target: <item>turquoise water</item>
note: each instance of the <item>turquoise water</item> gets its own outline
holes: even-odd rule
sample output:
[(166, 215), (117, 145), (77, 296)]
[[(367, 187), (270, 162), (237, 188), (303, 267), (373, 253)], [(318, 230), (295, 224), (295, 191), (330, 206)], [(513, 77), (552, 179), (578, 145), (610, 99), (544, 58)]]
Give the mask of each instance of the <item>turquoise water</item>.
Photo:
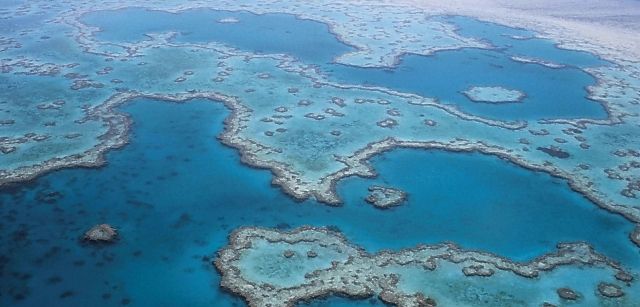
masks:
[[(101, 11), (89, 13), (83, 18), (83, 22), (100, 27), (101, 31), (97, 33), (96, 37), (101, 40), (123, 42), (137, 42), (148, 38), (143, 34), (172, 31), (179, 32), (174, 41), (185, 43), (198, 43), (219, 42), (227, 44), (232, 47), (264, 54), (283, 53), (293, 55), (302, 60), (312, 63), (326, 63), (331, 62), (334, 56), (351, 51), (355, 49), (336, 40), (332, 35), (328, 35), (328, 28), (325, 24), (308, 20), (301, 20), (290, 14), (272, 14), (258, 15), (248, 12), (236, 12), (202, 9), (187, 10), (178, 14), (174, 14), (160, 11), (153, 11), (137, 8), (114, 11)], [(221, 23), (217, 21), (231, 17), (237, 19), (239, 23)]]
[[(431, 56), (406, 55), (397, 68), (387, 70), (336, 65), (326, 72), (342, 82), (360, 83), (367, 85), (388, 87), (396, 90), (418, 94), (439, 99), (442, 103), (454, 105), (466, 112), (488, 118), (507, 120), (535, 120), (545, 118), (606, 118), (606, 113), (601, 105), (584, 97), (587, 93), (584, 86), (590, 84), (595, 84), (595, 79), (583, 71), (576, 68), (553, 69), (539, 65), (517, 63), (510, 59), (508, 55), (500, 52), (476, 49), (464, 49), (456, 51), (439, 52)], [(519, 103), (492, 104), (472, 102), (462, 92), (473, 86), (499, 86), (524, 92), (527, 96)]]
[(591, 53), (560, 48), (551, 40), (536, 38), (534, 32), (528, 30), (509, 27), (487, 22), (483, 22), (472, 18), (460, 16), (436, 16), (434, 20), (451, 23), (457, 27), (457, 31), (460, 35), (477, 38), (481, 38), (508, 55), (516, 55), (534, 58), (539, 58), (559, 64), (583, 68), (590, 67), (607, 65), (611, 63), (606, 61)]
[(310, 307), (331, 306), (340, 307), (347, 306), (351, 307), (366, 306), (388, 306), (381, 301), (375, 298), (364, 300), (355, 301), (347, 298), (341, 297), (330, 297), (328, 298), (315, 300), (310, 302), (302, 302), (296, 305), (302, 307)]
[[(393, 209), (387, 226), (389, 234), (386, 239), (399, 245), (412, 246), (411, 240), (404, 241), (405, 236), (416, 230), (431, 242), (451, 241), (467, 248), (489, 250), (516, 260), (528, 260), (540, 255), (544, 250), (549, 251), (557, 242), (588, 241), (600, 251), (626, 263), (638, 264), (638, 251), (630, 245), (625, 233), (631, 232), (633, 227), (621, 217), (607, 214), (579, 194), (571, 192), (566, 182), (556, 179), (545, 173), (533, 172), (514, 165), (497, 158), (476, 153), (471, 154), (405, 149), (400, 149), (376, 157), (372, 160), (379, 175), (375, 180), (366, 180), (354, 177), (344, 180), (339, 189), (348, 206), (359, 206), (362, 212), (355, 218), (363, 222), (376, 217), (368, 216), (368, 212), (378, 212), (363, 201), (368, 185), (375, 184), (394, 187), (409, 192), (409, 203)], [(621, 233), (617, 239), (611, 234), (616, 232)]]
[[(370, 251), (407, 248), (418, 244), (451, 241), (465, 248), (483, 250), (522, 261), (550, 252), (559, 241), (588, 241), (598, 250), (632, 268), (640, 268), (639, 251), (627, 238), (632, 225), (621, 217), (607, 213), (569, 189), (565, 182), (542, 173), (531, 172), (494, 157), (479, 154), (400, 149), (378, 156), (371, 161), (380, 174), (376, 179), (349, 178), (340, 182), (336, 190), (345, 201), (342, 207), (329, 207), (312, 201), (296, 202), (271, 184), (272, 174), (241, 164), (237, 150), (225, 147), (216, 140), (228, 111), (220, 104), (202, 100), (177, 104), (141, 99), (122, 108), (135, 119), (129, 146), (106, 154), (107, 166), (96, 169), (69, 169), (51, 173), (26, 184), (0, 189), (0, 306), (119, 306), (241, 306), (245, 303), (219, 289), (219, 277), (211, 264), (215, 252), (226, 244), (229, 232), (238, 227), (252, 225), (287, 229), (303, 225), (333, 226), (343, 231), (350, 240)], [(176, 14), (138, 9), (90, 13), (83, 20), (104, 29), (95, 35), (103, 41), (133, 42), (145, 39), (144, 33), (178, 31), (175, 42), (192, 43), (222, 42), (241, 49), (264, 54), (285, 53), (318, 67), (333, 80), (376, 85), (436, 97), (474, 114), (503, 119), (536, 119), (550, 117), (605, 117), (600, 105), (585, 98), (584, 87), (595, 82), (582, 68), (609, 64), (590, 54), (560, 49), (543, 39), (515, 39), (509, 36), (532, 36), (530, 32), (459, 17), (444, 16), (435, 18), (458, 25), (461, 35), (487, 38), (495, 50), (468, 49), (439, 52), (432, 56), (406, 55), (395, 69), (360, 68), (332, 63), (336, 56), (355, 50), (332, 36), (325, 24), (283, 14), (263, 14), (206, 10), (191, 10)], [(459, 92), (471, 86), (501, 85), (525, 91), (528, 96), (521, 104), (495, 105), (472, 103)], [(410, 199), (400, 207), (383, 212), (364, 202), (368, 186), (374, 184), (403, 189)], [(112, 223), (121, 233), (116, 244), (92, 246), (79, 241), (85, 230), (98, 223)], [(52, 39), (21, 50), (29, 55), (34, 47), (47, 50), (45, 59), (65, 60), (73, 48), (64, 48), (66, 41)], [(43, 16), (28, 16), (0, 22), (0, 32), (38, 26)], [(568, 66), (561, 69), (514, 62), (508, 58), (515, 55), (541, 58)], [(314, 306), (383, 305), (374, 299), (355, 303), (340, 297), (310, 303)], [(91, 73), (103, 60), (87, 56), (80, 61)], [(76, 95), (86, 95), (87, 100), (100, 100), (93, 90), (83, 90)], [(150, 75), (180, 73), (168, 67), (163, 71), (148, 70)], [(53, 92), (50, 79), (39, 89), (43, 92)], [(240, 23), (218, 23), (222, 18), (237, 18)], [(31, 78), (12, 75), (6, 82), (22, 79), (33, 82)], [(159, 57), (180, 63), (186, 57)], [(35, 96), (49, 97), (37, 91)]]
[(10, 19), (0, 19), (0, 34), (11, 34), (22, 31), (42, 26), (43, 21), (47, 18), (51, 17), (51, 15), (45, 14), (36, 14), (32, 15), (28, 15), (24, 16), (14, 17)]
[[(398, 150), (380, 156), (373, 162), (381, 174), (376, 180), (349, 179), (339, 185), (339, 191), (347, 203), (342, 207), (333, 208), (310, 201), (297, 203), (270, 184), (271, 175), (268, 171), (252, 169), (240, 163), (237, 151), (223, 146), (215, 138), (221, 131), (228, 112), (221, 104), (198, 100), (183, 104), (174, 104), (142, 99), (123, 108), (135, 119), (130, 145), (107, 154), (107, 166), (97, 169), (69, 169), (48, 174), (28, 184), (3, 189), (0, 195), (0, 251), (0, 306), (40, 306), (54, 304), (68, 306), (108, 306), (119, 305), (142, 306), (242, 306), (242, 302), (219, 289), (219, 278), (210, 262), (216, 251), (226, 244), (229, 232), (238, 226), (255, 225), (285, 229), (306, 224), (321, 226), (334, 225), (343, 231), (349, 239), (371, 251), (387, 248), (396, 249), (451, 239), (464, 247), (490, 251), (516, 259), (526, 259), (552, 250), (558, 240), (591, 242), (601, 251), (636, 268), (638, 251), (626, 238), (631, 225), (619, 216), (607, 214), (568, 189), (566, 184), (547, 175), (524, 170), (494, 157), (475, 154)], [(404, 189), (409, 193), (409, 201), (399, 208), (386, 211), (374, 209), (363, 201), (367, 185), (381, 183)], [(113, 245), (95, 246), (83, 244), (79, 239), (84, 231), (97, 223), (112, 223), (120, 232), (120, 240)]]
[[(587, 98), (586, 86), (595, 85), (597, 80), (581, 69), (591, 67), (607, 65), (607, 62), (589, 53), (557, 48), (552, 41), (534, 38), (531, 31), (512, 28), (461, 16), (437, 16), (434, 20), (455, 24), (460, 35), (480, 39), (492, 45), (496, 49), (486, 50), (469, 48), (455, 51), (442, 51), (430, 56), (405, 55), (395, 69), (380, 69), (362, 68), (340, 65), (325, 68), (331, 76), (343, 82), (380, 86), (437, 98), (443, 103), (455, 105), (463, 111), (489, 118), (508, 120), (535, 120), (543, 118), (606, 118), (607, 114), (601, 104)], [(461, 93), (472, 86), (500, 86), (521, 91), (527, 94), (522, 103), (493, 105), (473, 102)], [(557, 64), (566, 65), (566, 68), (551, 68), (535, 64), (523, 64), (511, 60), (511, 56), (522, 56), (547, 60)], [(530, 37), (530, 39), (515, 39), (511, 36)]]
[[(173, 39), (177, 42), (194, 43), (221, 42), (237, 48), (259, 53), (283, 53), (291, 55), (306, 63), (318, 65), (331, 80), (355, 84), (379, 86), (439, 99), (443, 103), (454, 105), (466, 112), (489, 118), (507, 120), (534, 120), (550, 118), (606, 118), (607, 114), (601, 104), (587, 98), (586, 86), (596, 85), (596, 79), (581, 69), (608, 64), (597, 57), (588, 53), (557, 48), (551, 41), (542, 39), (515, 39), (510, 36), (532, 37), (532, 32), (507, 27), (463, 17), (439, 16), (434, 19), (456, 25), (461, 35), (486, 40), (496, 49), (486, 50), (472, 48), (452, 51), (442, 51), (430, 56), (404, 55), (396, 68), (364, 68), (332, 63), (335, 57), (354, 50), (351, 46), (346, 45), (329, 32), (327, 25), (314, 21), (297, 19), (294, 15), (280, 14), (266, 14), (258, 15), (246, 12), (232, 12), (201, 9), (185, 11), (177, 14), (139, 9), (126, 10), (94, 12), (84, 16), (83, 22), (102, 28), (96, 35), (99, 40), (118, 42), (135, 42), (145, 39), (145, 33), (175, 31), (180, 33)], [(502, 86), (523, 91), (528, 96), (520, 103), (511, 103), (496, 105), (472, 102), (461, 93), (472, 86)], [(535, 64), (524, 64), (511, 60), (510, 56), (524, 56), (543, 59), (568, 66), (564, 68), (552, 68)], [(238, 23), (220, 23), (216, 21), (229, 17), (237, 18)]]

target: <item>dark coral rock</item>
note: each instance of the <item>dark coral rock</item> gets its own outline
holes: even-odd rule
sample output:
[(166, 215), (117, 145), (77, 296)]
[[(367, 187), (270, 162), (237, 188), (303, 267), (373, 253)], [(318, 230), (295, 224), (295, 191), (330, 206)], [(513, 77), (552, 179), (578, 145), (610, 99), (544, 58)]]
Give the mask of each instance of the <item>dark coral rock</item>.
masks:
[(633, 281), (633, 276), (628, 273), (623, 271), (620, 271), (615, 274), (615, 278), (621, 281), (625, 282), (629, 282)]
[(398, 123), (395, 119), (387, 118), (385, 119), (380, 121), (375, 124), (379, 126), (379, 127), (386, 128), (392, 128), (398, 125)]
[(600, 282), (598, 285), (598, 292), (603, 296), (611, 298), (615, 298), (624, 296), (624, 293), (620, 287), (616, 285), (610, 283), (604, 282)]
[(560, 298), (567, 300), (577, 300), (579, 297), (577, 293), (571, 289), (569, 288), (559, 288), (558, 290), (557, 288), (557, 293)]
[(471, 265), (473, 266), (464, 267), (462, 271), (465, 276), (476, 276), (487, 277), (492, 276), (495, 272), (494, 270), (490, 268), (486, 268), (485, 266), (481, 265)]
[(93, 242), (113, 242), (117, 236), (116, 230), (111, 226), (107, 224), (100, 224), (93, 227), (85, 233), (84, 238), (85, 240)]
[(551, 147), (537, 147), (536, 149), (545, 153), (553, 157), (559, 158), (561, 159), (565, 159), (570, 157), (569, 153), (559, 148), (554, 146), (549, 146)]

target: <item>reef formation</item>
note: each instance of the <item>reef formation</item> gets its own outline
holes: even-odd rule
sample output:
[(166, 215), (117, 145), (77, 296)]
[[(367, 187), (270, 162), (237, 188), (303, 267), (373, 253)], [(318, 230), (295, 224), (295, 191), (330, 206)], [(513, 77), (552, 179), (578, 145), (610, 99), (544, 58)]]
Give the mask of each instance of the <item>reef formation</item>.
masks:
[(406, 201), (407, 197), (406, 192), (396, 189), (388, 187), (373, 185), (368, 188), (369, 194), (365, 200), (377, 208), (384, 209), (400, 205), (402, 202)]
[(526, 94), (520, 91), (506, 88), (498, 86), (488, 87), (481, 87), (475, 86), (470, 88), (462, 93), (469, 99), (475, 102), (499, 104), (500, 103), (506, 103), (521, 102), (526, 96)]
[[(132, 122), (116, 108), (141, 96), (179, 103), (202, 97), (225, 105), (231, 112), (219, 141), (238, 150), (247, 165), (272, 171), (274, 184), (299, 201), (312, 198), (329, 205), (342, 204), (335, 186), (349, 176), (376, 177), (369, 159), (383, 152), (399, 148), (440, 149), (455, 152), (478, 152), (495, 156), (528, 169), (548, 173), (560, 179), (601, 208), (622, 216), (637, 226), (628, 238), (640, 247), (640, 148), (640, 72), (637, 49), (624, 44), (603, 44), (608, 38), (587, 36), (569, 23), (544, 24), (526, 16), (451, 4), (311, 1), (297, 2), (270, 0), (242, 3), (235, 1), (117, 1), (58, 3), (31, 0), (28, 4), (9, 4), (0, 11), (2, 21), (17, 13), (45, 20), (20, 31), (0, 33), (0, 86), (0, 186), (27, 181), (47, 172), (72, 167), (99, 167), (105, 163), (105, 152), (127, 145)], [(497, 49), (481, 38), (467, 35), (446, 20), (430, 18), (442, 15), (460, 14), (535, 31), (511, 40), (548, 39), (559, 47), (597, 55), (606, 64), (591, 66), (523, 54), (509, 56), (522, 66), (581, 70), (596, 81), (584, 91), (590, 102), (604, 108), (606, 118), (543, 118), (502, 120), (465, 111), (445, 99), (385, 87), (339, 82), (316, 66), (289, 54), (262, 54), (220, 42), (184, 40), (184, 33), (174, 30), (143, 33), (135, 40), (110, 40), (100, 36), (104, 31), (83, 19), (92, 12), (119, 12), (133, 6), (178, 15), (191, 10), (208, 9), (257, 14), (283, 13), (324, 24), (330, 33), (352, 50), (337, 55), (330, 61), (352, 67), (394, 69), (406, 54), (430, 56), (440, 52), (474, 48), (489, 51)], [(490, 254), (462, 250), (450, 244), (417, 247), (401, 251), (368, 254), (326, 229), (303, 228), (290, 233), (248, 228), (233, 233), (230, 246), (222, 251), (216, 264), (223, 276), (223, 286), (244, 297), (252, 304), (288, 304), (333, 293), (359, 297), (379, 296), (385, 302), (408, 306), (448, 301), (445, 297), (403, 287), (403, 276), (415, 272), (439, 272), (445, 266), (471, 278), (493, 278), (507, 273), (529, 281), (530, 277), (550, 278), (546, 272), (581, 264), (588, 270), (606, 269), (619, 282), (629, 278), (618, 265), (594, 252), (585, 244), (561, 244), (557, 252), (521, 265)], [(277, 251), (275, 260), (311, 260), (316, 268), (295, 277), (289, 286), (244, 276), (252, 273), (239, 263), (243, 254), (262, 253), (260, 246)], [(477, 102), (526, 104), (525, 91), (478, 85), (458, 92)], [(626, 298), (624, 286), (609, 279), (580, 292), (570, 285), (557, 285), (554, 295), (566, 300), (586, 300), (587, 294), (598, 293), (604, 299)], [(400, 191), (375, 186), (370, 203), (383, 208), (399, 204), (406, 196)], [(89, 238), (112, 238), (116, 234), (103, 225), (89, 232)], [(209, 21), (227, 26), (241, 26), (245, 21), (231, 16)], [(559, 304), (551, 296), (536, 303)]]
[[(560, 303), (559, 299), (591, 302), (623, 297), (630, 277), (618, 264), (597, 253), (586, 243), (559, 244), (556, 252), (544, 255), (525, 263), (519, 263), (487, 253), (463, 250), (453, 244), (423, 245), (399, 251), (383, 251), (371, 254), (351, 244), (340, 234), (325, 228), (303, 227), (287, 232), (271, 229), (247, 227), (236, 230), (230, 236), (229, 245), (219, 251), (215, 264), (222, 277), (221, 286), (231, 292), (244, 298), (250, 306), (293, 306), (299, 302), (334, 295), (343, 295), (357, 300), (376, 296), (385, 303), (401, 306), (434, 306), (439, 303), (473, 304), (476, 298), (472, 293), (485, 291), (483, 300), (475, 302), (475, 306), (503, 303), (515, 303), (536, 306)], [(567, 285), (553, 289), (548, 287), (571, 282), (567, 280), (561, 280), (556, 271), (561, 269), (583, 271), (597, 279), (599, 269), (609, 273), (607, 281), (593, 281), (590, 291), (580, 294), (591, 298), (580, 297)], [(482, 286), (492, 284), (492, 279), (509, 279), (510, 287), (498, 289), (495, 294)], [(453, 295), (465, 295), (463, 291), (430, 287), (429, 283), (436, 284), (448, 280), (450, 288), (471, 287), (474, 291), (466, 291), (467, 297), (449, 297)], [(416, 284), (423, 285), (425, 289), (412, 288)], [(527, 292), (521, 288), (531, 288)]]
[(87, 231), (84, 235), (84, 240), (94, 242), (112, 242), (116, 239), (117, 235), (115, 228), (108, 224), (100, 224), (96, 225)]

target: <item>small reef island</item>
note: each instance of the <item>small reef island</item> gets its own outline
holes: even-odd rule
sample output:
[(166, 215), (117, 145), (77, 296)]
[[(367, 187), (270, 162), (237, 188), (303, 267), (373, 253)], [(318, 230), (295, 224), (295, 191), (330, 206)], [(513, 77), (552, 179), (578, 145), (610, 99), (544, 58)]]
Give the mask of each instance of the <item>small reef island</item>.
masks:
[(225, 23), (232, 24), (240, 22), (237, 18), (231, 17), (227, 17), (218, 20), (219, 23)]
[(624, 0), (544, 1), (423, 1), (165, 0), (107, 1), (9, 0), (0, 7), (0, 306), (420, 306), (640, 306), (640, 2)]
[(397, 206), (406, 201), (407, 197), (406, 193), (400, 190), (388, 187), (373, 185), (368, 188), (369, 194), (366, 198), (366, 202), (371, 204), (377, 208), (385, 209)]
[(475, 86), (470, 88), (463, 92), (465, 96), (469, 99), (474, 102), (489, 103), (508, 103), (521, 102), (526, 97), (525, 93), (521, 92), (517, 90), (509, 89), (498, 86), (486, 87), (479, 87)]

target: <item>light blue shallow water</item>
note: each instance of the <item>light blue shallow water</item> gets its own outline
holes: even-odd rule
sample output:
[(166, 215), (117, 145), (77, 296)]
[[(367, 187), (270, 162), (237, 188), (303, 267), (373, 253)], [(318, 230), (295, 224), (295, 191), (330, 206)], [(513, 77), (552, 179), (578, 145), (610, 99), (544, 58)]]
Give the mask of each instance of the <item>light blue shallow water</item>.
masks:
[[(437, 98), (444, 103), (452, 104), (467, 112), (490, 118), (506, 120), (534, 120), (546, 118), (606, 118), (607, 114), (601, 104), (587, 98), (586, 87), (597, 83), (593, 77), (581, 69), (608, 64), (590, 53), (559, 49), (550, 41), (542, 39), (515, 39), (511, 36), (532, 37), (532, 32), (497, 25), (463, 17), (439, 16), (434, 19), (456, 25), (461, 35), (489, 41), (496, 48), (491, 50), (471, 49), (439, 52), (431, 56), (406, 55), (396, 68), (362, 68), (332, 63), (332, 59), (355, 49), (337, 40), (328, 30), (327, 25), (314, 21), (298, 19), (294, 16), (285, 14), (269, 14), (257, 15), (246, 12), (233, 12), (199, 9), (185, 11), (177, 14), (139, 9), (95, 12), (84, 16), (83, 22), (103, 29), (96, 36), (101, 40), (117, 42), (133, 42), (145, 39), (145, 33), (175, 31), (179, 33), (174, 41), (190, 43), (222, 42), (233, 47), (260, 53), (285, 53), (296, 57), (306, 63), (318, 65), (332, 80), (348, 83), (387, 87), (396, 90)], [(461, 93), (472, 86), (501, 86), (526, 92), (527, 97), (520, 103), (502, 104), (498, 105), (473, 102)], [(524, 56), (542, 59), (569, 66), (565, 68), (551, 68), (535, 64), (523, 64), (511, 60), (510, 56)], [(216, 21), (229, 17), (237, 18), (238, 23), (220, 23)]]
[(460, 16), (437, 16), (432, 19), (453, 24), (457, 27), (457, 33), (463, 36), (478, 38), (482, 39), (506, 54), (524, 56), (534, 58), (539, 58), (559, 64), (583, 68), (590, 67), (608, 65), (611, 63), (602, 59), (595, 55), (587, 52), (559, 48), (554, 42), (546, 39), (536, 38), (535, 33), (528, 30), (509, 27), (487, 22), (483, 22), (472, 18)]
[[(52, 16), (51, 15), (45, 14), (35, 14), (33, 15), (17, 16), (10, 19), (0, 19), (0, 34), (12, 34), (42, 26), (43, 21)], [(0, 8), (3, 4), (0, 1)]]
[[(603, 212), (548, 175), (526, 171), (494, 157), (475, 154), (397, 150), (375, 159), (374, 165), (382, 173), (376, 180), (348, 179), (338, 187), (346, 202), (343, 207), (331, 208), (311, 201), (296, 203), (270, 184), (271, 176), (268, 171), (252, 169), (240, 163), (237, 151), (220, 144), (214, 137), (222, 131), (222, 121), (228, 113), (221, 104), (200, 101), (178, 104), (140, 100), (124, 108), (135, 119), (130, 145), (107, 155), (108, 165), (98, 169), (71, 169), (51, 173), (29, 184), (3, 190), (0, 194), (0, 248), (1, 252), (0, 306), (40, 306), (53, 304), (67, 306), (112, 306), (116, 305), (147, 306), (229, 306), (243, 303), (218, 289), (219, 279), (208, 257), (227, 243), (227, 234), (234, 228), (246, 225), (287, 228), (308, 224), (320, 226), (335, 225), (351, 240), (371, 251), (387, 248), (399, 249), (422, 243), (434, 243), (446, 240), (456, 241), (464, 247), (490, 251), (517, 259), (525, 259), (552, 250), (558, 240), (591, 242), (600, 250), (630, 266), (637, 267), (638, 252), (625, 237), (631, 226), (620, 217)], [(376, 210), (362, 201), (368, 185), (375, 182), (406, 189), (410, 201), (401, 207), (388, 211)], [(120, 242), (105, 246), (84, 245), (78, 240), (84, 231), (97, 223), (111, 223), (120, 230)], [(46, 202), (43, 195), (57, 192)]]

